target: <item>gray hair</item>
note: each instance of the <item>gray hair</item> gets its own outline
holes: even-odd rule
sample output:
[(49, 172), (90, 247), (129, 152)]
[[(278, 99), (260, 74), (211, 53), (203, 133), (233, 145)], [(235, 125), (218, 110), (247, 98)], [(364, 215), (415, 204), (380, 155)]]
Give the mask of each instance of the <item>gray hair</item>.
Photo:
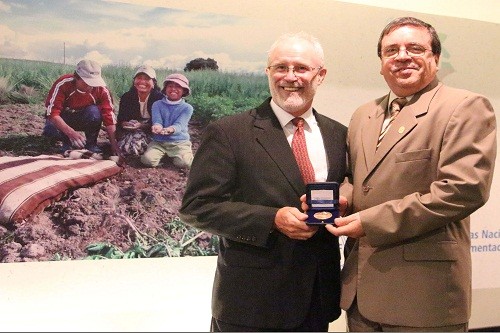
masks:
[(267, 53), (268, 55), (268, 65), (270, 62), (270, 57), (273, 52), (280, 44), (291, 41), (296, 40), (302, 40), (307, 42), (311, 44), (316, 54), (320, 60), (322, 65), (324, 61), (324, 53), (323, 48), (319, 40), (315, 37), (308, 33), (302, 31), (295, 33), (286, 33), (280, 36), (271, 46)]

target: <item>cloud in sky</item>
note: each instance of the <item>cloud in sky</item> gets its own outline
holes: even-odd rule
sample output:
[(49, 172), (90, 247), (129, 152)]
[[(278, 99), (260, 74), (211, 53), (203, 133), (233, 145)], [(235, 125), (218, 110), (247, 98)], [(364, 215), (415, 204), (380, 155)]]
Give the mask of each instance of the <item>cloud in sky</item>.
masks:
[(262, 72), (265, 65), (266, 52), (279, 30), (272, 21), (246, 17), (141, 5), (99, 0), (88, 1), (80, 0), (0, 0), (0, 57), (39, 60), (71, 64), (75, 64), (81, 59), (87, 57), (98, 61), (105, 65), (111, 64), (137, 66), (142, 63), (147, 63), (158, 68), (183, 69), (186, 63), (198, 57), (215, 59), (221, 71), (237, 71)]

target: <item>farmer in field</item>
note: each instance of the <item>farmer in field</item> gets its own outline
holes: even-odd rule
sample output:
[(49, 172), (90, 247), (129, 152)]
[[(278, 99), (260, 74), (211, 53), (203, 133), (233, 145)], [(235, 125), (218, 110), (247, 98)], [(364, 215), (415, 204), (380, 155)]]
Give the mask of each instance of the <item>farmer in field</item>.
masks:
[(119, 148), (124, 155), (142, 155), (151, 140), (151, 126), (152, 128), (151, 114), (152, 106), (157, 100), (161, 100), (164, 96), (157, 82), (155, 69), (148, 65), (142, 65), (137, 70), (133, 78), (131, 88), (121, 96), (119, 105), (117, 131), (117, 137)]
[(116, 139), (116, 118), (114, 112), (113, 100), (104, 80), (101, 76), (101, 67), (97, 62), (90, 60), (82, 60), (77, 65), (74, 74), (66, 74), (58, 78), (52, 86), (45, 101), (46, 111), (46, 123), (42, 134), (63, 142), (61, 153), (73, 149), (86, 149), (95, 153), (102, 153), (101, 149), (97, 144), (97, 139), (103, 122), (111, 145), (111, 154), (120, 156)]
[(167, 76), (164, 81), (162, 92), (166, 97), (153, 103), (152, 108), (152, 140), (148, 145), (146, 150), (141, 157), (141, 163), (148, 167), (158, 167), (161, 163), (161, 159), (167, 156), (171, 159), (173, 164), (180, 168), (190, 168), (193, 159), (192, 144), (188, 129), (188, 125), (193, 113), (193, 106), (185, 101), (185, 97), (191, 94), (191, 89), (189, 86), (189, 80), (183, 75), (179, 73), (175, 73)]

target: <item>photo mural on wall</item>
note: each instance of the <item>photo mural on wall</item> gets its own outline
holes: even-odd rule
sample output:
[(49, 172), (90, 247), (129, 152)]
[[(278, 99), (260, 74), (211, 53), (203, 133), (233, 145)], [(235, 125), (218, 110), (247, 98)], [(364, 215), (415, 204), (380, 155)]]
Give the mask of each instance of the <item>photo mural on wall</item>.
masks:
[[(380, 65), (376, 53), (379, 29), (366, 29), (367, 21), (371, 27), (381, 27), (393, 18), (407, 12), (332, 1), (325, 7), (321, 1), (294, 6), (269, 2), (213, 1), (203, 8), (198, 1), (184, 1), (169, 5), (163, 1), (113, 0), (76, 1), (0, 0), (0, 159), (0, 206), (0, 222), (0, 262), (38, 261), (111, 258), (139, 258), (161, 256), (215, 255), (218, 250), (217, 237), (189, 227), (178, 218), (178, 211), (189, 172), (175, 168), (168, 158), (157, 168), (145, 168), (137, 158), (129, 158), (123, 169), (110, 176), (89, 179), (87, 184), (59, 186), (57, 192), (37, 192), (41, 187), (35, 181), (30, 189), (39, 195), (26, 202), (27, 191), (13, 191), (20, 178), (18, 165), (27, 162), (21, 157), (57, 156), (59, 147), (43, 135), (45, 111), (44, 101), (52, 85), (61, 75), (74, 73), (78, 61), (91, 58), (102, 66), (102, 74), (112, 97), (118, 115), (121, 96), (131, 88), (137, 67), (145, 64), (155, 69), (158, 84), (161, 88), (167, 75), (180, 72), (188, 78), (191, 93), (185, 100), (195, 108), (188, 128), (195, 153), (205, 125), (214, 119), (258, 105), (269, 95), (265, 69), (268, 47), (282, 33), (306, 30), (319, 38), (323, 43), (328, 74), (315, 100), (318, 111), (348, 125), (352, 112), (363, 102), (387, 93), (385, 83), (377, 69)], [(439, 75), (443, 81), (491, 96), (497, 96), (494, 66), (488, 65), (489, 57), (477, 62), (478, 55), (490, 54), (492, 45), (474, 37), (488, 31), (497, 32), (495, 24), (436, 15), (418, 14), (438, 28), (443, 45)], [(480, 212), (481, 216), (473, 225), (472, 235), (489, 234), (492, 214)], [(98, 141), (105, 149), (108, 140), (106, 131), (101, 130)], [(491, 242), (486, 236), (471, 240), (473, 245)], [(40, 183), (39, 173), (31, 177)], [(469, 47), (462, 48), (464, 39)], [(476, 256), (489, 254), (475, 252)]]
[(45, 100), (54, 82), (61, 76), (74, 73), (78, 62), (83, 59), (93, 60), (102, 66), (102, 76), (111, 95), (115, 115), (119, 114), (121, 97), (132, 87), (137, 68), (145, 64), (155, 70), (157, 85), (162, 88), (166, 77), (173, 73), (181, 73), (188, 79), (191, 92), (185, 99), (194, 109), (188, 128), (193, 150), (195, 154), (205, 125), (212, 120), (253, 107), (268, 96), (267, 80), (264, 74), (266, 51), (262, 40), (240, 43), (237, 34), (225, 33), (223, 41), (220, 37), (222, 31), (249, 29), (249, 20), (239, 17), (105, 1), (93, 1), (90, 7), (86, 1), (53, 1), (49, 7), (44, 1), (0, 1), (1, 31), (0, 38), (0, 111), (4, 115), (0, 125), (0, 263), (57, 260), (142, 258), (217, 255), (219, 237), (195, 229), (183, 223), (177, 215), (189, 172), (188, 168), (177, 168), (167, 156), (154, 168), (146, 167), (137, 156), (127, 156), (117, 164), (109, 160), (111, 152), (106, 130), (100, 130), (98, 142), (103, 154), (92, 156), (62, 154), (60, 142), (42, 135), (45, 123)]

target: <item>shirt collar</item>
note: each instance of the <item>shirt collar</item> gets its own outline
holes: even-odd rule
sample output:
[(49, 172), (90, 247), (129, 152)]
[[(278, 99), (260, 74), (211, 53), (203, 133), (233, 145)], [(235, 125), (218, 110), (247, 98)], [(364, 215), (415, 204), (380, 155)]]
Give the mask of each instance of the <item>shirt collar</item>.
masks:
[(390, 91), (389, 96), (389, 104), (388, 102), (389, 106), (393, 100), (397, 98), (404, 98), (408, 101), (410, 101), (413, 96), (414, 95), (412, 95), (405, 97), (401, 97), (397, 95), (392, 91)]
[[(279, 121), (281, 126), (283, 128), (288, 125), (291, 121), (291, 120), (295, 118), (294, 116), (284, 110), (279, 106), (271, 99), (271, 100), (270, 104), (272, 109)], [(304, 120), (309, 126), (309, 127), (316, 122), (316, 120), (314, 116), (312, 111), (312, 107), (311, 107), (303, 114), (301, 116)]]
[(183, 98), (180, 99), (176, 101), (173, 101), (169, 100), (166, 96), (165, 98), (165, 102), (168, 104), (172, 105), (181, 104), (183, 102)]

